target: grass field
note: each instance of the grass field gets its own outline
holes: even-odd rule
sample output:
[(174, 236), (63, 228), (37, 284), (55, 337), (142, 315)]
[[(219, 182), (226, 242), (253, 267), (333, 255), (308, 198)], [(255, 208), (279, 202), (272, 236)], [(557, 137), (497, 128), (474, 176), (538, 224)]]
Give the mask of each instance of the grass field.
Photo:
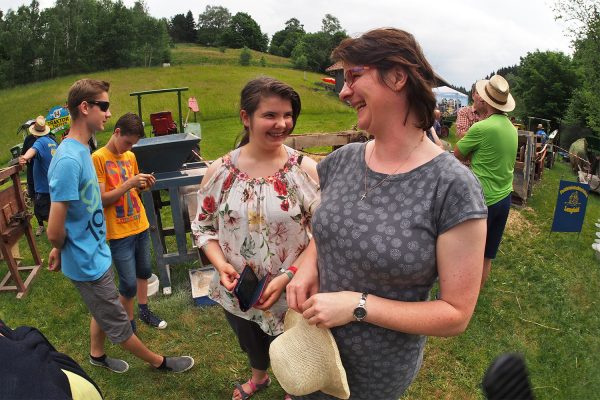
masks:
[[(202, 125), (203, 138), (202, 155), (213, 159), (232, 147), (233, 140), (226, 142), (230, 136), (234, 137), (240, 131), (239, 114), (239, 93), (248, 80), (263, 75), (271, 76), (292, 85), (300, 94), (304, 106), (295, 132), (325, 132), (350, 129), (355, 121), (354, 111), (340, 102), (335, 95), (314, 84), (324, 75), (309, 73), (282, 67), (239, 66), (235, 55), (239, 50), (228, 49), (223, 54), (219, 50), (191, 45), (180, 45), (173, 52), (175, 59), (185, 59), (186, 64), (176, 63), (171, 67), (140, 68), (113, 70), (97, 73), (65, 77), (0, 91), (0, 110), (5, 110), (0, 131), (0, 148), (6, 149), (0, 153), (0, 164), (5, 164), (10, 158), (9, 148), (23, 141), (22, 137), (15, 135), (20, 124), (41, 114), (45, 115), (52, 106), (64, 104), (69, 87), (77, 78), (88, 77), (106, 80), (111, 83), (110, 95), (112, 116), (106, 127), (106, 132), (98, 134), (99, 143), (105, 143), (118, 117), (126, 112), (137, 112), (137, 98), (130, 96), (131, 92), (165, 88), (188, 87), (188, 91), (182, 92), (182, 119), (186, 118), (188, 97), (196, 96), (200, 109), (199, 121)], [(167, 110), (172, 111), (174, 119), (178, 119), (177, 97), (175, 92), (142, 97), (142, 115), (147, 127), (146, 132), (150, 133), (149, 113)], [(273, 60), (280, 60), (278, 66), (286, 65), (283, 58), (265, 55), (269, 66)], [(212, 64), (202, 64), (206, 53), (211, 54)], [(228, 58), (213, 58), (225, 54)], [(193, 113), (188, 119), (193, 122)]]
[[(566, 164), (558, 162), (552, 170), (546, 170), (542, 181), (535, 186), (533, 196), (525, 207), (512, 209), (508, 226), (488, 283), (482, 292), (471, 324), (463, 335), (453, 338), (429, 338), (422, 369), (403, 399), (482, 399), (481, 378), (492, 359), (500, 353), (516, 351), (525, 355), (537, 400), (595, 399), (600, 391), (600, 312), (597, 292), (600, 285), (600, 264), (590, 247), (596, 230), (593, 224), (600, 216), (600, 198), (594, 194), (589, 196), (586, 220), (581, 234), (549, 233), (559, 179), (575, 180)], [(126, 358), (132, 369), (122, 376), (92, 366), (87, 362), (89, 316), (73, 286), (63, 275), (42, 270), (32, 284), (30, 294), (18, 301), (12, 293), (0, 292), (0, 318), (11, 326), (32, 325), (40, 329), (60, 351), (66, 352), (78, 361), (103, 390), (107, 399), (229, 399), (235, 381), (245, 381), (251, 372), (219, 307), (197, 308), (192, 303), (187, 270), (197, 264), (185, 264), (172, 267), (173, 296), (158, 295), (150, 300), (153, 308), (169, 322), (166, 331), (153, 330), (139, 323), (139, 335), (148, 346), (163, 354), (189, 354), (196, 358), (196, 367), (184, 375), (159, 374), (116, 346), (106, 346), (110, 355)], [(206, 65), (175, 65), (169, 68), (139, 69), (108, 71), (91, 76), (111, 80), (112, 124), (121, 113), (136, 110), (135, 100), (128, 94), (133, 91), (182, 86), (190, 87), (189, 94), (198, 98), (202, 112), (200, 119), (203, 128), (202, 153), (208, 158), (215, 158), (228, 151), (241, 127), (237, 116), (239, 90), (247, 79), (262, 74), (268, 74), (292, 84), (301, 94), (304, 108), (297, 127), (298, 132), (333, 131), (351, 128), (355, 120), (353, 111), (340, 104), (334, 96), (316, 89), (312, 82), (319, 80), (320, 75), (308, 74), (283, 68), (239, 67), (230, 64)], [(5, 149), (17, 139), (14, 133), (19, 123), (62, 101), (70, 84), (79, 77), (72, 76), (0, 92), (0, 109), (8, 110), (0, 136), (0, 143)], [(176, 110), (175, 94), (152, 96), (144, 100), (145, 120), (149, 111)], [(284, 398), (282, 389), (275, 383), (270, 389), (253, 397), (259, 400)], [(45, 235), (36, 240), (41, 253), (46, 260), (50, 247)], [(26, 242), (19, 245), (26, 265), (32, 264)], [(0, 278), (8, 271), (5, 264), (0, 262)], [(6, 149), (0, 160), (5, 163), (9, 155)], [(99, 136), (100, 142), (106, 141), (108, 132)]]

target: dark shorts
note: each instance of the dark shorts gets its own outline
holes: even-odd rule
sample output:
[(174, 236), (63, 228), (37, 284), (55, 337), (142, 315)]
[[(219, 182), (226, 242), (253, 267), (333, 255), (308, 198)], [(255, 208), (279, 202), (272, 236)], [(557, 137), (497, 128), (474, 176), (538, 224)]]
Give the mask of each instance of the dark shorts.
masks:
[(93, 317), (112, 343), (118, 344), (127, 340), (134, 334), (127, 313), (120, 302), (114, 281), (114, 275), (111, 268), (108, 268), (107, 272), (98, 279), (94, 281), (72, 281), (80, 293), (85, 304)]
[(34, 200), (34, 214), (38, 220), (47, 221), (49, 217), (50, 207), (51, 202), (49, 193), (35, 193)]
[(485, 247), (484, 257), (488, 259), (495, 259), (503, 234), (509, 213), (511, 202), (511, 195), (508, 196), (496, 203), (488, 207), (486, 244)]

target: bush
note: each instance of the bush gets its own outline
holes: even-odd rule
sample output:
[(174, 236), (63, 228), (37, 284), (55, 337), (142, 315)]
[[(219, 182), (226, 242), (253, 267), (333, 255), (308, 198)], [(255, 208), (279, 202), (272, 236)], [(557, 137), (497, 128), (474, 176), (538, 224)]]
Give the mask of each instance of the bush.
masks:
[(266, 67), (267, 65), (267, 64), (266, 60), (264, 56), (263, 55), (260, 59), (260, 66), (262, 67)]
[(240, 65), (244, 66), (248, 66), (250, 65), (250, 61), (252, 56), (250, 50), (249, 51), (248, 47), (244, 47), (241, 51), (239, 61)]
[(293, 60), (293, 67), (296, 69), (302, 70), (306, 70), (308, 67), (308, 61), (306, 56), (304, 55), (302, 55), (294, 59)]
[(227, 48), (224, 46), (219, 46), (219, 48), (218, 48), (221, 53), (225, 53)]

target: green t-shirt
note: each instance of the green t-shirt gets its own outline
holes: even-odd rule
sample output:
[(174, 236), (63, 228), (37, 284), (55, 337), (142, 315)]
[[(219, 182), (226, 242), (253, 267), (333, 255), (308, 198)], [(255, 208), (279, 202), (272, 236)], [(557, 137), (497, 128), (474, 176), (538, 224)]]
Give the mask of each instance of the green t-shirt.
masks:
[(456, 145), (461, 153), (466, 156), (471, 154), (471, 164), (472, 170), (479, 180), (483, 189), (487, 206), (492, 205), (503, 199), (512, 192), (513, 173), (515, 164), (518, 144), (517, 130), (506, 116), (502, 114), (494, 114), (489, 117), (472, 125), (466, 134)]

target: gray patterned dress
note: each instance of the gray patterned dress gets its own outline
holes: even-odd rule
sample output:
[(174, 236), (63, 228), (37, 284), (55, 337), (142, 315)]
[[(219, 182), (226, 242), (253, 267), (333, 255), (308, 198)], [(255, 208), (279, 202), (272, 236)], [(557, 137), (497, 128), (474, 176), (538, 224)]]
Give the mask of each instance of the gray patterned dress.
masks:
[[(449, 153), (444, 153), (409, 172), (392, 176), (379, 186), (371, 190), (364, 200), (359, 200), (364, 192), (365, 144), (349, 144), (331, 154), (318, 165), (321, 190), (321, 203), (315, 212), (312, 222), (314, 236), (317, 244), (320, 292), (354, 291), (402, 301), (427, 301), (432, 286), (437, 277), (436, 254), (436, 241), (438, 236), (465, 220), (486, 218), (487, 212), (481, 188), (475, 176)], [(414, 379), (421, 365), (426, 337), (394, 331), (366, 323), (352, 322), (346, 325), (332, 329), (346, 371), (352, 400), (397, 400)], [(369, 170), (367, 187), (371, 188), (387, 176)], [(328, 395), (318, 392), (298, 399), (333, 399)]]

